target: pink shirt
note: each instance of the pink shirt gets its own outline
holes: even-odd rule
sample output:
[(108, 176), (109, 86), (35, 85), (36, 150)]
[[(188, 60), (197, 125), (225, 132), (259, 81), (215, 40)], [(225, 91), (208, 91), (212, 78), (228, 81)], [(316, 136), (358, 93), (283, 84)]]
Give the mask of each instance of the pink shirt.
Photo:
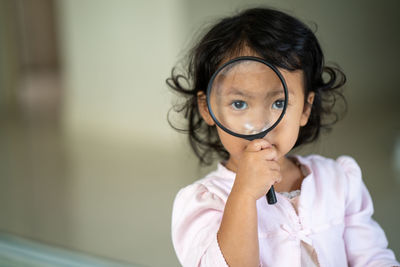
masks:
[[(276, 205), (268, 205), (265, 198), (257, 200), (259, 245), (260, 253), (260, 266), (289, 267), (301, 266), (301, 244), (306, 243), (314, 249), (320, 266), (363, 266), (400, 266), (391, 250), (387, 249), (388, 243), (382, 228), (371, 218), (373, 211), (373, 205), (369, 193), (362, 180), (360, 168), (352, 158), (345, 156), (339, 157), (336, 161), (316, 155), (311, 155), (306, 157), (296, 156), (300, 164), (307, 169), (308, 174), (304, 179), (301, 186), (301, 192), (297, 204), (298, 214), (287, 198), (278, 192)], [(180, 190), (177, 195), (174, 204), (172, 218), (172, 238), (174, 247), (179, 260), (183, 266), (227, 266), (218, 244), (216, 235), (220, 225), (226, 201), (233, 185), (235, 174), (219, 164), (217, 170), (211, 173), (204, 178)]]

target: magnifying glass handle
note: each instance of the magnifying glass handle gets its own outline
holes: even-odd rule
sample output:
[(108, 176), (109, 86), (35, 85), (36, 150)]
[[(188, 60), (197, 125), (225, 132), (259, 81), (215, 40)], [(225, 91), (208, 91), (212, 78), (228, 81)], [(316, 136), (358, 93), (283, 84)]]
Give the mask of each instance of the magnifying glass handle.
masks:
[(266, 196), (268, 204), (275, 204), (277, 201), (276, 195), (275, 193), (274, 186), (271, 186), (270, 190), (268, 191)]

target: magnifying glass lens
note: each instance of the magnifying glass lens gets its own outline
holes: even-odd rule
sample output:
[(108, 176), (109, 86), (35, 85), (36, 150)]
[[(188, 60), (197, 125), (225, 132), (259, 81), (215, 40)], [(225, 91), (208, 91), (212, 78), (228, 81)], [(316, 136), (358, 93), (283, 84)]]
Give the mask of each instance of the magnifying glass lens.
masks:
[(266, 132), (277, 123), (284, 111), (286, 103), (286, 94), (281, 79), (271, 67), (259, 61), (242, 59), (224, 66), (215, 76), (212, 82), (209, 86), (209, 107), (219, 125), (238, 135), (248, 136)]

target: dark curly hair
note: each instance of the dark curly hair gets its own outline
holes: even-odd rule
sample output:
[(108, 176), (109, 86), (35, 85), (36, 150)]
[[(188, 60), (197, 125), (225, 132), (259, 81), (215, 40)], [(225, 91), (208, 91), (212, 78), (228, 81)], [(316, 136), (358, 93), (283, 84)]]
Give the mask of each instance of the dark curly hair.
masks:
[(186, 74), (177, 73), (177, 69), (173, 67), (171, 75), (166, 81), (169, 87), (185, 97), (185, 104), (174, 106), (174, 112), (183, 112), (187, 125), (183, 128), (174, 126), (168, 115), (168, 121), (173, 128), (181, 132), (188, 133), (190, 145), (202, 164), (210, 165), (213, 161), (214, 152), (221, 158), (226, 160), (229, 156), (219, 139), (215, 126), (210, 126), (205, 123), (198, 111), (197, 94), (200, 90), (205, 93), (209, 80), (220, 64), (228, 58), (239, 55), (245, 49), (253, 52), (277, 67), (291, 71), (302, 70), (304, 74), (305, 102), (308, 93), (312, 91), (315, 95), (308, 123), (300, 129), (299, 135), (294, 148), (317, 139), (322, 129), (329, 129), (339, 118), (338, 113), (334, 112), (333, 108), (338, 98), (342, 99), (346, 109), (346, 102), (339, 89), (346, 83), (346, 75), (337, 67), (325, 66), (323, 53), (316, 37), (309, 27), (297, 19), (280, 11), (267, 8), (251, 8), (243, 11), (236, 15), (222, 19), (207, 31), (189, 53)]

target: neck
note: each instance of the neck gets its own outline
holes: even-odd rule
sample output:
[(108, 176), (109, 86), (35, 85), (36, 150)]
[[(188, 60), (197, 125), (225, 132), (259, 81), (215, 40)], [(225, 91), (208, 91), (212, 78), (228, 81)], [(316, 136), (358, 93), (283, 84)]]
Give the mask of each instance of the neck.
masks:
[(296, 160), (296, 159), (288, 157), (283, 157), (279, 163), (280, 163), (282, 176), (282, 181), (274, 186), (276, 191), (279, 192), (288, 192), (300, 189), (304, 176), (301, 171), (300, 167)]

